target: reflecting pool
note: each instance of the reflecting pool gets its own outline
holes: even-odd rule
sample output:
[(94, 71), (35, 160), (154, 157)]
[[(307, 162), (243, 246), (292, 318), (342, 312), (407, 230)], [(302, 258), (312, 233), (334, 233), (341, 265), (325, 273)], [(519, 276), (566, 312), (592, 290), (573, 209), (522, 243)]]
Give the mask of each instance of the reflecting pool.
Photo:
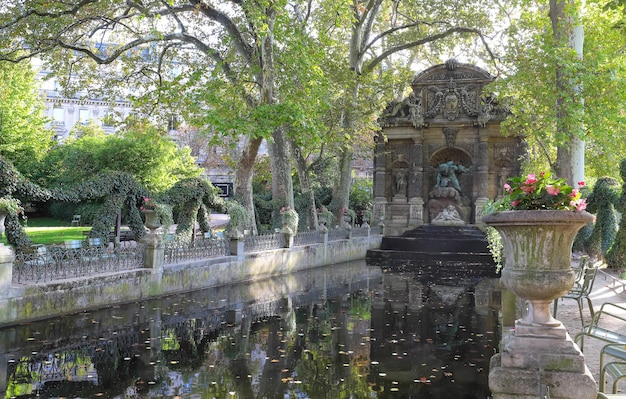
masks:
[(461, 276), (439, 280), (405, 271), (399, 272), (368, 266), (363, 261), (331, 266), (270, 280), (194, 292), (35, 322), (0, 330), (0, 392), (7, 398), (274, 398), (487, 398), (489, 394), (487, 380), (489, 359), (497, 350), (500, 333), (498, 323), (499, 294), (497, 279)]

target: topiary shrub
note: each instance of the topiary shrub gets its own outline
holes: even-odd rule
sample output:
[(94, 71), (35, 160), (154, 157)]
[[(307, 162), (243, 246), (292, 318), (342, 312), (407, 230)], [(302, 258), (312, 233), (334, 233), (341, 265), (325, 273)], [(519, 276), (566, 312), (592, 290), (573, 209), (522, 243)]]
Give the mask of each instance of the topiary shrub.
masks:
[(590, 237), (587, 246), (589, 255), (595, 257), (605, 257), (615, 239), (618, 227), (617, 222), (617, 213), (615, 207), (618, 199), (618, 195), (616, 190), (619, 184), (616, 179), (609, 177), (604, 177), (599, 179), (595, 184), (592, 192), (589, 196), (587, 210), (592, 213), (596, 213), (596, 220)]
[(617, 233), (613, 244), (607, 253), (606, 260), (609, 267), (616, 269), (626, 269), (626, 159), (622, 159), (620, 166), (620, 175), (623, 183), (620, 197), (616, 204), (616, 208), (622, 215), (619, 225), (619, 229)]

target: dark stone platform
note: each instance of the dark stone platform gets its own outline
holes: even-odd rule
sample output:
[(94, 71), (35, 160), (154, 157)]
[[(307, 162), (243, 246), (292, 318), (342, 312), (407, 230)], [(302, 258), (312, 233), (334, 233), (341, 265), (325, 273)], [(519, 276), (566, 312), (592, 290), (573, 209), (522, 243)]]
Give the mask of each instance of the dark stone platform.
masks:
[(479, 229), (473, 226), (451, 226), (423, 225), (415, 229), (406, 232), (401, 236), (392, 236), (383, 238), (380, 249), (367, 251), (366, 260), (368, 265), (411, 271), (437, 278), (456, 278), (464, 276), (496, 277), (500, 276), (488, 247), (488, 243), (485, 234)]

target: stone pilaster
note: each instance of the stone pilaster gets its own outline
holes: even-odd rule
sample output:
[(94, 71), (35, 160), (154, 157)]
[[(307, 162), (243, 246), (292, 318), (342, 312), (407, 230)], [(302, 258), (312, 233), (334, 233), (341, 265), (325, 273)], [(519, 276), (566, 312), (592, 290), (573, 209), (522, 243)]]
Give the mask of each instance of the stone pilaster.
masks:
[(143, 237), (140, 241), (145, 245), (144, 252), (144, 267), (147, 268), (153, 269), (153, 274), (162, 275), (164, 262), (164, 245), (162, 235), (154, 232), (150, 232)]
[(383, 136), (380, 133), (375, 139), (376, 143), (374, 151), (374, 175), (373, 194), (374, 198), (380, 197), (381, 198), (386, 198), (386, 147)]
[(11, 247), (5, 245), (0, 243), (0, 299), (8, 298), (11, 296), (12, 278), (13, 262), (15, 258), (14, 253)]
[(408, 197), (411, 201), (414, 198), (423, 197), (423, 182), (424, 178), (423, 151), (423, 145), (421, 140), (414, 140), (414, 144), (411, 153), (411, 180), (409, 186)]

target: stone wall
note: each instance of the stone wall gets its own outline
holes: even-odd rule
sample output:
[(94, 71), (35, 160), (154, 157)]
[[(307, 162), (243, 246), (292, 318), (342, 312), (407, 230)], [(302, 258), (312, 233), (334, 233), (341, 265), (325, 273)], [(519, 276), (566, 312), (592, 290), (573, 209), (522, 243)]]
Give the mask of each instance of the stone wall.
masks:
[(141, 269), (82, 278), (71, 279), (42, 284), (17, 285), (9, 283), (10, 287), (6, 285), (0, 303), (0, 327), (36, 319), (41, 319), (150, 298), (170, 294), (186, 292), (200, 289), (274, 277), (298, 271), (365, 258), (367, 250), (380, 247), (382, 236), (367, 237), (333, 241), (327, 243), (272, 250), (239, 256), (203, 259), (161, 268)]

